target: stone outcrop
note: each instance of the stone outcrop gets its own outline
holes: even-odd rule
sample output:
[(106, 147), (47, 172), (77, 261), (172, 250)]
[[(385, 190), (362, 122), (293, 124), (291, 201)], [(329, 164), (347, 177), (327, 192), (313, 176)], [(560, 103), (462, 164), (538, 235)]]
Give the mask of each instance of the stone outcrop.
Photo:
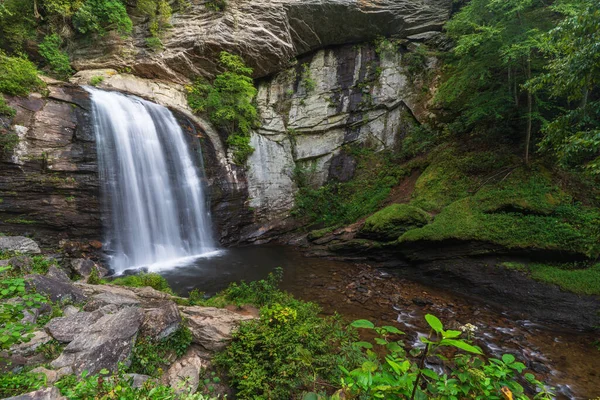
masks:
[(59, 388), (53, 387), (47, 387), (49, 388), (44, 388), (36, 391), (13, 397), (7, 398), (4, 400), (66, 400), (66, 398), (60, 394)]
[(56, 302), (67, 302), (80, 303), (87, 299), (82, 290), (75, 286), (71, 282), (67, 282), (52, 277), (34, 274), (25, 276), (25, 281), (28, 288), (33, 289), (37, 292), (48, 296), (51, 301)]
[(149, 36), (147, 22), (142, 17), (134, 18), (134, 33), (132, 38), (124, 39), (115, 35), (106, 37), (99, 43), (79, 43), (72, 54), (73, 64), (77, 71), (102, 68), (129, 69), (136, 75), (148, 78), (155, 78), (182, 83), (197, 75), (210, 76), (218, 69), (216, 62), (219, 52), (226, 51), (242, 55), (248, 64), (254, 68), (256, 77), (263, 77), (281, 70), (295, 57), (324, 47), (370, 41), (379, 36), (395, 36), (420, 40), (440, 30), (449, 15), (451, 0), (360, 0), (270, 0), (266, 1), (228, 0), (224, 11), (214, 11), (207, 7), (207, 1), (189, 1), (187, 7), (175, 11), (171, 23), (172, 27), (160, 37), (165, 50), (156, 52), (147, 47), (145, 39)]
[(103, 312), (99, 310), (92, 312), (80, 312), (70, 316), (55, 318), (50, 321), (45, 327), (46, 331), (56, 340), (63, 343), (68, 343), (74, 340), (74, 338), (105, 315)]
[[(41, 253), (39, 246), (36, 242), (29, 238), (18, 236), (0, 236), (0, 250), (3, 251), (37, 254)], [(0, 207), (1, 207), (3, 202), (0, 202)]]
[(206, 369), (209, 364), (202, 355), (196, 348), (192, 347), (188, 351), (183, 357), (172, 364), (162, 379), (163, 382), (173, 388), (176, 393), (187, 393), (192, 394), (196, 392), (200, 381), (200, 374), (202, 369)]

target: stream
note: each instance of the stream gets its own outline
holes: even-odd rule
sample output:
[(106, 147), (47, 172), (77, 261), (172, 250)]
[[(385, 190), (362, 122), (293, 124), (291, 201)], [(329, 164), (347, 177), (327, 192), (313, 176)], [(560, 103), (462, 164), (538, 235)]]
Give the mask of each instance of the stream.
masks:
[(185, 295), (191, 290), (196, 289), (211, 295), (225, 288), (232, 282), (242, 280), (250, 281), (264, 278), (270, 271), (279, 266), (284, 268), (283, 288), (302, 300), (317, 302), (323, 309), (323, 313), (327, 315), (337, 312), (350, 321), (357, 319), (368, 319), (377, 324), (393, 324), (406, 333), (405, 343), (410, 346), (420, 343), (418, 337), (429, 331), (423, 316), (428, 313), (438, 316), (448, 328), (456, 329), (460, 326), (469, 323), (477, 326), (473, 341), (489, 356), (497, 357), (510, 352), (542, 381), (555, 388), (556, 399), (588, 399), (600, 396), (600, 352), (592, 343), (597, 339), (594, 334), (575, 331), (560, 326), (542, 325), (530, 320), (513, 318), (508, 311), (488, 306), (479, 301), (394, 276), (393, 271), (378, 269), (373, 265), (361, 264), (306, 257), (297, 248), (278, 246), (255, 246), (221, 250), (208, 257), (188, 260), (175, 268), (154, 271), (161, 273), (178, 294)]

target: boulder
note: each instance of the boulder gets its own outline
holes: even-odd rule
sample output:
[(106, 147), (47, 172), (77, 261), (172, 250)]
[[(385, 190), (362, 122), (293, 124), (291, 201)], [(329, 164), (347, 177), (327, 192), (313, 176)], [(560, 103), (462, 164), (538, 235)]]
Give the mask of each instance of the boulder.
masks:
[(66, 398), (62, 396), (58, 388), (54, 387), (48, 387), (50, 388), (45, 388), (32, 392), (4, 399), (5, 400), (66, 400)]
[(54, 318), (45, 326), (46, 331), (56, 340), (63, 343), (68, 343), (74, 340), (75, 337), (104, 316), (102, 311), (98, 310), (93, 312), (79, 312), (70, 316)]
[(55, 383), (59, 378), (58, 377), (57, 371), (52, 370), (42, 367), (38, 367), (32, 370), (31, 369), (31, 373), (43, 374), (46, 378), (46, 384), (51, 385)]
[(76, 314), (80, 312), (80, 309), (72, 305), (67, 305), (63, 310), (63, 315), (64, 317), (68, 317)]
[(121, 294), (117, 292), (111, 292), (107, 291), (93, 296), (87, 304), (85, 305), (84, 310), (89, 311), (93, 311), (109, 305), (113, 305), (119, 308), (135, 306), (139, 306), (141, 302), (135, 295), (133, 296)]
[(54, 265), (50, 266), (46, 276), (65, 282), (70, 282), (71, 280), (68, 275), (63, 269), (58, 267)]
[(105, 315), (92, 325), (85, 329), (70, 342), (59, 357), (50, 364), (54, 368), (71, 367), (76, 375), (80, 375), (85, 369), (92, 375), (105, 368), (113, 372), (117, 371), (119, 362), (129, 363), (130, 355), (143, 319), (143, 311), (136, 307), (126, 307), (114, 314)]
[(13, 345), (10, 350), (12, 354), (18, 355), (27, 356), (34, 354), (37, 348), (43, 344), (49, 342), (52, 338), (44, 331), (39, 331), (33, 332), (33, 336), (28, 342), (24, 342), (16, 345)]
[(0, 251), (7, 251), (23, 253), (37, 254), (41, 253), (39, 246), (36, 242), (31, 239), (25, 237), (19, 236), (0, 236)]
[(60, 302), (69, 301), (75, 303), (80, 303), (87, 299), (82, 290), (77, 287), (70, 282), (66, 282), (49, 276), (35, 275), (28, 275), (25, 277), (26, 285), (29, 289), (34, 289), (39, 293), (47, 295), (54, 302)]
[(131, 374), (125, 374), (125, 377), (132, 380), (131, 385), (135, 388), (141, 388), (147, 380), (151, 378), (150, 376), (141, 374), (129, 373)]
[(145, 336), (149, 336), (155, 339), (163, 339), (175, 332), (181, 325), (182, 319), (177, 306), (173, 301), (164, 301), (156, 306), (145, 310), (144, 319), (141, 330)]
[(31, 269), (33, 262), (32, 258), (28, 256), (18, 256), (10, 258), (7, 262), (7, 266), (8, 265), (12, 266), (13, 270), (22, 274), (26, 274), (31, 273)]
[(80, 258), (76, 259), (70, 261), (70, 266), (73, 272), (86, 279), (89, 277), (94, 269), (98, 272), (98, 276), (101, 277), (105, 276), (107, 274), (107, 270), (104, 268), (99, 266), (93, 261), (89, 259), (84, 259)]
[(209, 364), (193, 346), (183, 357), (172, 364), (163, 378), (163, 383), (170, 386), (178, 394), (186, 393), (192, 394), (196, 392), (199, 384), (199, 377), (201, 370), (207, 368)]
[(255, 319), (250, 315), (243, 315), (224, 309), (208, 307), (191, 306), (193, 307), (180, 307), (181, 311), (184, 318), (193, 335), (193, 342), (208, 350), (213, 351), (221, 350), (228, 344), (231, 339), (231, 331), (238, 326), (241, 321)]

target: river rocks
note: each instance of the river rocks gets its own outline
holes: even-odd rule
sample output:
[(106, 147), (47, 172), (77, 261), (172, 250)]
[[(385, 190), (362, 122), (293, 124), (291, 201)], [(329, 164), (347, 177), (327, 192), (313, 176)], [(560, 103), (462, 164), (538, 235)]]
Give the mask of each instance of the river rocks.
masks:
[(31, 289), (35, 289), (35, 291), (46, 295), (54, 302), (64, 302), (66, 301), (76, 303), (82, 303), (86, 298), (82, 290), (75, 286), (74, 284), (48, 276), (38, 275), (27, 275), (25, 278), (26, 285)]
[[(7, 251), (25, 253), (37, 254), (41, 253), (39, 246), (36, 242), (31, 239), (25, 237), (19, 236), (0, 236), (0, 251)], [(3, 203), (4, 202), (0, 203), (0, 208)], [(1, 186), (1, 180), (0, 183)]]
[(131, 383), (132, 387), (137, 388), (141, 388), (147, 380), (151, 378), (150, 376), (141, 374), (129, 373), (131, 374), (125, 374), (126, 379), (131, 379)]
[(255, 318), (249, 315), (242, 315), (228, 310), (210, 307), (201, 307), (194, 306), (190, 307), (181, 307), (180, 309), (193, 335), (193, 343), (199, 344), (204, 348), (211, 351), (215, 351), (223, 349), (231, 339), (231, 333), (234, 328), (238, 326), (241, 321), (249, 320)]
[(66, 398), (61, 395), (59, 389), (55, 387), (50, 387), (48, 388), (44, 388), (37, 391), (32, 392), (13, 397), (7, 398), (4, 400), (66, 400)]
[(107, 270), (104, 268), (99, 266), (93, 261), (89, 259), (74, 259), (70, 261), (70, 266), (73, 272), (87, 280), (90, 276), (94, 270), (95, 270), (100, 278), (107, 274)]
[(146, 336), (159, 340), (167, 337), (179, 329), (182, 321), (177, 305), (172, 301), (163, 301), (155, 307), (151, 308), (145, 310), (141, 332)]
[(143, 311), (136, 307), (126, 307), (114, 314), (105, 315), (92, 325), (82, 331), (64, 350), (60, 357), (51, 363), (52, 368), (72, 367), (75, 374), (79, 375), (83, 370), (87, 370), (90, 374), (94, 374), (105, 368), (114, 372), (119, 362), (127, 363), (143, 318)]
[(61, 281), (65, 282), (69, 282), (71, 281), (69, 277), (65, 271), (61, 268), (58, 267), (54, 265), (53, 265), (51, 266), (50, 266), (46, 275), (48, 277)]
[(80, 312), (70, 316), (55, 318), (50, 321), (45, 327), (46, 331), (56, 340), (63, 343), (70, 343), (78, 335), (101, 318), (105, 314), (101, 311), (96, 311), (92, 312)]
[(48, 342), (52, 339), (45, 331), (37, 330), (39, 331), (34, 331), (32, 336), (29, 341), (20, 343), (11, 347), (11, 353), (16, 355), (27, 356), (34, 354), (36, 349), (43, 344)]

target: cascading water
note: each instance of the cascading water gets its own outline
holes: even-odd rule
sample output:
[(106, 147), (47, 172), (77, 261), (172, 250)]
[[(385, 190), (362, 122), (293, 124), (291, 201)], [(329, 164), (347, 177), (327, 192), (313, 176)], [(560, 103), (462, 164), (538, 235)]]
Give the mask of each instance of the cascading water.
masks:
[(182, 130), (171, 112), (166, 108), (138, 98), (91, 88), (85, 88), (90, 92), (93, 108), (94, 127), (97, 141), (99, 171), (105, 203), (110, 217), (106, 222), (106, 248), (111, 255), (111, 266), (118, 275), (126, 269), (145, 266), (152, 270), (176, 265), (186, 259), (207, 255), (216, 250), (212, 236), (210, 217), (203, 192), (201, 156), (193, 158)]

